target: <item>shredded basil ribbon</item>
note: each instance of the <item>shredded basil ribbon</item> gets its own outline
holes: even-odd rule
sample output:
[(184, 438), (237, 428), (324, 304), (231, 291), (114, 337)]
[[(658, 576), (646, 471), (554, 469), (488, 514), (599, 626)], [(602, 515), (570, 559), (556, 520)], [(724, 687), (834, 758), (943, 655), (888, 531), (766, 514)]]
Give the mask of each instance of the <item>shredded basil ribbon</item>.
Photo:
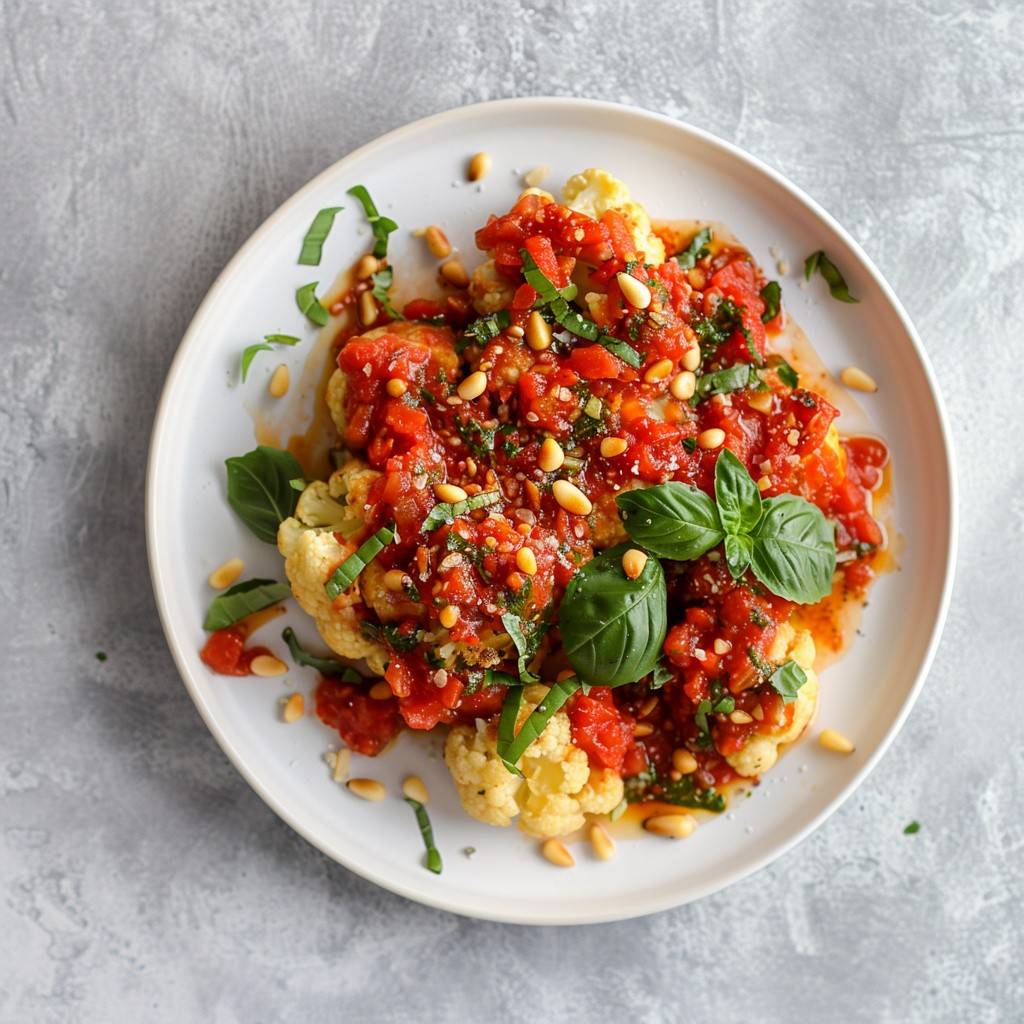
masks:
[(517, 734), (514, 730), (523, 698), (523, 686), (510, 687), (499, 718), (497, 752), (507, 770), (516, 775), (523, 776), (517, 764), (531, 743), (542, 734), (553, 716), (581, 686), (581, 681), (576, 675), (559, 682), (554, 683), (543, 699), (528, 717)]
[(706, 227), (701, 229), (694, 235), (686, 249), (676, 254), (674, 258), (681, 268), (688, 269), (694, 267), (697, 261), (702, 256), (702, 251), (713, 238), (711, 228)]
[(389, 266), (375, 272), (371, 276), (372, 290), (371, 294), (386, 314), (394, 320), (404, 320), (403, 316), (395, 310), (391, 302), (389, 291), (393, 283), (393, 269)]
[(373, 255), (380, 259), (387, 256), (389, 234), (397, 230), (398, 224), (390, 218), (380, 215), (366, 188), (360, 184), (348, 189), (347, 193), (357, 199), (363, 207), (364, 213), (371, 227), (375, 240)]
[(310, 321), (319, 326), (325, 326), (328, 322), (328, 312), (321, 304), (317, 298), (315, 292), (318, 282), (313, 282), (296, 289), (296, 301), (299, 309)]
[(226, 628), (253, 613), (278, 603), (291, 596), (290, 585), (263, 579), (252, 579), (235, 585), (215, 598), (210, 605), (203, 623), (204, 630), (214, 631)]
[(810, 280), (815, 271), (819, 272), (828, 285), (832, 297), (839, 301), (847, 303), (858, 303), (859, 299), (852, 296), (842, 274), (836, 266), (822, 250), (818, 250), (806, 258), (804, 270), (806, 280)]
[(463, 335), (456, 344), (456, 349), (460, 352), (473, 343), (481, 347), (486, 346), (487, 342), (500, 334), (511, 322), (509, 310), (501, 310), (495, 313), (481, 317), (473, 321), (464, 328)]
[(765, 390), (765, 386), (757, 372), (756, 367), (749, 363), (741, 362), (727, 368), (699, 376), (694, 394), (689, 401), (691, 407), (695, 407), (712, 395), (730, 393), (741, 389), (752, 388), (758, 390)]
[(263, 342), (250, 345), (243, 351), (240, 368), (241, 380), (245, 382), (248, 371), (255, 356), (262, 351), (272, 351), (272, 344), (282, 344), (292, 346), (298, 344), (300, 339), (294, 336), (281, 334), (267, 334)]
[(426, 850), (426, 868), (436, 874), (442, 873), (442, 861), (440, 853), (436, 847), (434, 841), (431, 823), (426, 809), (422, 803), (406, 795), (403, 799), (413, 808), (419, 828)]
[(367, 540), (335, 570), (324, 586), (328, 596), (332, 601), (351, 586), (368, 563), (374, 559), (395, 537), (395, 530), (393, 522), (381, 528)]
[(303, 240), (298, 262), (301, 265), (315, 266), (320, 264), (322, 252), (322, 247), (332, 227), (336, 214), (344, 208), (339, 206), (321, 209), (316, 215)]
[(765, 305), (765, 309), (761, 317), (762, 323), (767, 323), (779, 315), (781, 300), (781, 288), (778, 282), (773, 280), (767, 282), (760, 292), (760, 295)]
[(338, 678), (343, 682), (363, 684), (367, 681), (362, 675), (336, 658), (315, 656), (306, 651), (301, 645), (292, 628), (287, 626), (282, 633), (282, 637), (285, 641), (294, 662), (300, 666), (313, 668), (324, 675)]
[(503, 686), (507, 687), (521, 685), (519, 679), (508, 673), (497, 670), (488, 669), (484, 671), (484, 685), (489, 687), (498, 686)]
[(501, 499), (501, 491), (489, 491), (452, 503), (438, 503), (431, 510), (422, 525), (421, 532), (430, 532), (442, 526), (451, 524), (455, 518), (468, 512), (491, 505)]

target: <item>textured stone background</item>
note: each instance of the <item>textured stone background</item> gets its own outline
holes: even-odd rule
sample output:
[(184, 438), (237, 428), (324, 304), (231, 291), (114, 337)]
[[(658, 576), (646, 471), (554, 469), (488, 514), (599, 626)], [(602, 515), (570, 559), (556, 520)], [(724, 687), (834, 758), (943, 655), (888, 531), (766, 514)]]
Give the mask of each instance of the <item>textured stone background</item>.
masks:
[[(1024, 524), (1020, 354), (1024, 232), (1019, 211), (1024, 160), (1024, 9), (1014, 0), (877, 4), (860, 0), (678, 3), (399, 3), (207, 0), (106, 3), (0, 0), (0, 231), (2, 262), (0, 437), (4, 697), (0, 722), (0, 1021), (492, 1020), (629, 1018), (643, 1021), (1019, 1021), (1024, 990), (1022, 915), (1021, 605), (1012, 570), (1021, 568)], [(372, 887), (321, 856), (276, 819), (226, 762), (181, 687), (159, 629), (145, 563), (142, 516), (145, 447), (163, 376), (192, 313), (222, 265), (263, 218), (314, 173), (380, 132), (449, 106), (518, 94), (568, 94), (628, 101), (682, 118), (737, 142), (788, 175), (839, 217), (876, 260), (916, 320), (942, 381), (957, 435), (964, 525), (955, 602), (933, 674), (905, 730), (870, 781), (811, 839), (761, 874), (692, 907), (621, 925), (545, 931), (477, 923), (416, 906)], [(906, 838), (901, 828), (916, 816), (924, 829)]]

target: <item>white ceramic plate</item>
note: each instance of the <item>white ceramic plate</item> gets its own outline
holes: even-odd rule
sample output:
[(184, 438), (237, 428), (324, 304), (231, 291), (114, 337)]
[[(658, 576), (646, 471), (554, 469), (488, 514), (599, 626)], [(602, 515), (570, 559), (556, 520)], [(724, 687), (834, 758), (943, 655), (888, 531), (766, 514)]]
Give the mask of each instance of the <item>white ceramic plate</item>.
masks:
[[(617, 105), (565, 99), (499, 101), (448, 112), (394, 131), (339, 161), (296, 194), (260, 227), (221, 274), (190, 324), (168, 375), (152, 438), (147, 489), (147, 530), (152, 579), (166, 635), (182, 677), (209, 728), (247, 781), (284, 820), (325, 853), (366, 878), (420, 902), (468, 915), (511, 922), (561, 924), (615, 920), (666, 909), (716, 891), (772, 861), (819, 825), (865, 777), (902, 724), (930, 665), (948, 603), (955, 555), (955, 487), (949, 436), (936, 384), (914, 329), (889, 286), (854, 241), (816, 204), (775, 172), (726, 142), (662, 116)], [(879, 580), (862, 624), (864, 635), (845, 659), (824, 673), (818, 724), (832, 724), (857, 741), (854, 755), (832, 756), (807, 739), (784, 757), (751, 798), (736, 802), (732, 813), (708, 821), (685, 843), (642, 838), (620, 842), (616, 860), (600, 864), (581, 843), (574, 870), (555, 870), (516, 829), (498, 830), (475, 822), (462, 813), (433, 739), (406, 735), (376, 762), (354, 757), (354, 773), (380, 777), (396, 795), (405, 772), (422, 774), (432, 792), (430, 809), (446, 868), (439, 878), (421, 867), (421, 844), (409, 807), (395, 797), (382, 804), (363, 803), (330, 779), (322, 754), (337, 742), (312, 716), (295, 725), (281, 724), (277, 701), (294, 688), (310, 694), (316, 678), (310, 670), (292, 670), (286, 682), (214, 676), (199, 660), (209, 572), (228, 557), (241, 554), (249, 574), (284, 579), (277, 550), (253, 538), (224, 502), (223, 459), (254, 447), (253, 409), (267, 411), (266, 376), (283, 359), (297, 381), (315, 336), (295, 307), (294, 288), (318, 277), (324, 284), (368, 248), (363, 214), (344, 190), (364, 182), (382, 209), (405, 229), (437, 222), (469, 256), (473, 231), (491, 211), (505, 211), (522, 187), (521, 173), (539, 164), (550, 165), (549, 186), (590, 165), (604, 167), (625, 181), (654, 217), (711, 219), (726, 222), (771, 274), (770, 246), (782, 250), (793, 269), (782, 282), (785, 302), (831, 370), (856, 362), (882, 382), (878, 394), (863, 398), (868, 424), (840, 421), (844, 432), (873, 427), (891, 446), (895, 474), (896, 524), (906, 541), (900, 570)], [(796, 285), (802, 258), (821, 247), (842, 267), (859, 306), (832, 301), (820, 278), (804, 290)], [(318, 269), (295, 265), (300, 241), (317, 209), (343, 204)], [(240, 349), (272, 331), (301, 334), (306, 344), (259, 358), (245, 386), (234, 380)], [(391, 238), (401, 297), (421, 260), (422, 242), (403, 229)], [(290, 621), (308, 644), (317, 639), (311, 622), (295, 608), (259, 637), (283, 652), (279, 627)], [(492, 153), (495, 168), (480, 186), (464, 182), (465, 160), (478, 149)]]

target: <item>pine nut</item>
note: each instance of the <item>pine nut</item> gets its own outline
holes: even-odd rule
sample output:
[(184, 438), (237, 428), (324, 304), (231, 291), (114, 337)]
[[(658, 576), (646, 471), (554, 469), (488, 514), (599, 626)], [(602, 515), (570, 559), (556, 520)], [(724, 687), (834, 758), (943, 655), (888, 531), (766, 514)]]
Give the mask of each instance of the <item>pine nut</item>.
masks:
[(672, 758), (673, 768), (682, 775), (686, 775), (691, 774), (697, 770), (698, 766), (698, 762), (691, 752), (683, 748), (678, 748), (673, 751)]
[(628, 443), (622, 438), (613, 436), (602, 439), (600, 446), (600, 452), (602, 457), (609, 458), (615, 457), (625, 452), (628, 447)]
[(402, 789), (403, 795), (422, 804), (427, 804), (429, 800), (429, 793), (427, 787), (418, 776), (412, 775), (405, 778), (403, 782)]
[(552, 339), (552, 329), (537, 309), (530, 313), (527, 323), (525, 333), (528, 346), (535, 351), (543, 351), (550, 347)]
[(465, 269), (457, 259), (451, 259), (441, 265), (440, 272), (443, 278), (451, 284), (459, 288), (466, 288), (469, 283), (469, 278)]
[(458, 385), (457, 390), (459, 397), (466, 401), (471, 401), (483, 394), (487, 387), (487, 377), (484, 372), (477, 370), (470, 374)]
[(769, 391), (756, 392), (747, 397), (747, 402), (748, 406), (766, 415), (771, 413), (773, 404), (773, 393)]
[(260, 677), (271, 677), (283, 675), (287, 673), (288, 669), (287, 665), (282, 661), (273, 655), (257, 655), (252, 661), (250, 665), (250, 669), (253, 674)]
[(589, 837), (595, 855), (599, 860), (606, 861), (611, 860), (615, 855), (615, 848), (614, 843), (602, 827), (597, 824), (593, 824), (589, 830)]
[(730, 713), (729, 719), (732, 723), (741, 725), (744, 724), (748, 724), (753, 720), (750, 714), (740, 709), (737, 709)]
[(834, 729), (826, 729), (819, 735), (819, 742), (822, 747), (828, 750), (839, 753), (849, 753), (853, 752), (855, 748), (853, 743), (843, 735)]
[(439, 620), (441, 625), (446, 629), (451, 629), (457, 622), (459, 618), (459, 610), (457, 606), (453, 605), (447, 605), (439, 612)]
[(528, 547), (522, 547), (517, 551), (516, 558), (516, 564), (520, 571), (529, 576), (534, 576), (537, 572), (538, 568), (535, 555), (532, 549)]
[(630, 548), (622, 555), (622, 568), (627, 578), (634, 580), (638, 578), (643, 572), (648, 560), (647, 554), (641, 550)]
[(572, 514), (584, 516), (591, 514), (593, 506), (589, 498), (577, 487), (568, 481), (564, 480), (555, 480), (552, 489), (556, 502), (564, 509)]
[(359, 320), (362, 326), (367, 327), (371, 326), (376, 320), (379, 312), (376, 300), (371, 291), (365, 291), (360, 294), (358, 302), (358, 314)]
[(753, 707), (751, 713), (754, 719), (758, 721), (762, 721), (764, 717), (764, 712), (760, 704), (758, 704)]
[(525, 331), (523, 327), (518, 325), (512, 325), (506, 329), (506, 334), (513, 338), (521, 338), (525, 336)]
[(681, 360), (681, 364), (685, 370), (694, 372), (699, 368), (701, 360), (701, 353), (699, 345), (694, 345), (685, 352)]
[(386, 382), (385, 389), (387, 394), (393, 398), (400, 398), (408, 391), (408, 386), (406, 382), (399, 378), (391, 378)]
[(399, 592), (404, 590), (408, 578), (406, 573), (400, 569), (390, 569), (385, 572), (383, 581), (386, 589), (395, 592)]
[(433, 490), (436, 497), (441, 501), (447, 503), (453, 503), (465, 500), (468, 496), (466, 491), (459, 486), (447, 483), (442, 483), (434, 486)]
[(542, 844), (542, 852), (546, 859), (553, 864), (560, 867), (567, 868), (574, 866), (574, 859), (563, 843), (559, 840), (555, 838), (549, 838)]
[(489, 153), (482, 151), (475, 154), (469, 162), (467, 173), (469, 181), (478, 181), (485, 177), (491, 170), (493, 161)]
[(332, 771), (332, 780), (339, 783), (346, 781), (349, 773), (351, 762), (351, 751), (344, 747), (335, 752), (329, 752), (324, 756)]
[(283, 707), (282, 716), (285, 723), (293, 724), (302, 718), (305, 710), (304, 698), (301, 693), (296, 692), (291, 694), (288, 698)]
[(426, 228), (424, 235), (428, 249), (435, 258), (442, 259), (446, 258), (452, 253), (452, 247), (443, 230), (439, 227), (435, 225), (431, 225)]
[(687, 370), (683, 370), (674, 377), (670, 385), (670, 392), (674, 398), (681, 401), (685, 401), (692, 397), (696, 389), (696, 375), (691, 371)]
[(639, 722), (634, 726), (633, 733), (636, 738), (642, 738), (652, 735), (654, 731), (654, 726), (647, 722)]
[(716, 638), (713, 645), (713, 649), (716, 654), (721, 655), (727, 654), (731, 651), (733, 646), (731, 642), (721, 638)]
[(787, 435), (787, 443), (793, 447), (797, 446), (800, 440), (800, 432), (795, 428), (789, 431)]
[(524, 482), (524, 488), (529, 503), (534, 510), (539, 510), (541, 502), (540, 492), (537, 486), (532, 481), (528, 480)]
[(630, 305), (637, 309), (647, 309), (653, 299), (649, 288), (642, 282), (624, 272), (620, 272), (616, 275), (616, 279), (623, 296)]
[(875, 392), (879, 389), (876, 381), (864, 371), (855, 366), (848, 366), (841, 371), (841, 381), (848, 388), (865, 392)]
[(550, 169), (547, 165), (540, 165), (527, 172), (523, 177), (524, 184), (531, 188), (535, 188), (541, 185), (549, 173)]
[(520, 192), (516, 200), (522, 200), (524, 197), (534, 195), (539, 197), (544, 205), (555, 202), (554, 196), (550, 192), (538, 187), (529, 187)]
[(370, 698), (378, 701), (390, 699), (393, 694), (390, 686), (386, 681), (380, 680), (372, 685), (368, 691)]
[(638, 709), (638, 717), (642, 719), (648, 717), (657, 708), (659, 701), (657, 695), (650, 695)]
[(347, 787), (350, 792), (362, 799), (373, 802), (382, 801), (386, 795), (386, 787), (378, 780), (367, 778), (356, 778), (348, 780)]
[(685, 838), (691, 835), (697, 827), (697, 823), (694, 817), (688, 814), (668, 814), (652, 816), (644, 821), (644, 828), (648, 831), (658, 835), (670, 838)]
[(269, 383), (268, 390), (270, 395), (275, 398), (281, 398), (288, 392), (290, 384), (290, 376), (287, 364), (279, 364), (271, 376)]
[(367, 279), (379, 269), (379, 262), (377, 258), (371, 254), (366, 254), (357, 263), (355, 272), (357, 279), (362, 280)]
[(555, 439), (549, 437), (544, 440), (541, 446), (538, 461), (539, 467), (545, 472), (554, 472), (562, 466), (565, 457), (563, 449)]
[(762, 493), (768, 490), (773, 485), (770, 476), (766, 475), (762, 475), (757, 481), (757, 487)]
[(235, 582), (244, 570), (244, 562), (239, 558), (235, 557), (227, 561), (212, 572), (208, 578), (209, 587), (219, 590), (229, 587)]
[(723, 446), (726, 436), (724, 430), (717, 428), (710, 428), (701, 432), (697, 437), (697, 443), (700, 448), (707, 450), (711, 450)]
[(644, 381), (647, 383), (657, 383), (667, 378), (673, 370), (673, 362), (668, 357), (655, 362), (644, 372)]

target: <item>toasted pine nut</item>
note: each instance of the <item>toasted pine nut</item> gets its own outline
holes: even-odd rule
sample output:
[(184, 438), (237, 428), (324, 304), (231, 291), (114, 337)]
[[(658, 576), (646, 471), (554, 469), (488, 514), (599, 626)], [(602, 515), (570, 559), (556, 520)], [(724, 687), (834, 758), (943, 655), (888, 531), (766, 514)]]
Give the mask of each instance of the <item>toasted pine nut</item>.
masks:
[(376, 802), (382, 801), (386, 795), (386, 787), (378, 780), (367, 778), (353, 778), (348, 781), (347, 788), (355, 795), (367, 801)]
[(385, 680), (379, 680), (372, 685), (368, 692), (371, 699), (378, 700), (387, 700), (391, 698), (393, 694), (390, 686)]
[(423, 804), (427, 804), (429, 800), (429, 793), (427, 788), (423, 782), (418, 776), (410, 775), (403, 780), (402, 791), (404, 796)]
[(434, 486), (433, 490), (436, 497), (441, 501), (447, 503), (453, 503), (465, 500), (467, 497), (467, 492), (459, 486), (447, 483), (442, 483)]
[(768, 490), (772, 485), (771, 477), (767, 475), (763, 475), (757, 480), (757, 484), (759, 491), (764, 492)]
[(400, 378), (391, 378), (386, 382), (385, 389), (387, 394), (393, 398), (400, 398), (408, 391), (408, 386), (406, 382)]
[(729, 718), (730, 721), (735, 724), (748, 724), (753, 720), (750, 714), (740, 709), (737, 709), (730, 713)]
[(517, 199), (520, 200), (527, 196), (534, 195), (539, 197), (544, 205), (555, 202), (554, 196), (550, 192), (538, 187), (529, 187), (521, 191)]
[(724, 430), (717, 428), (710, 428), (701, 432), (697, 437), (697, 443), (700, 448), (710, 450), (723, 446), (726, 436)]
[(459, 288), (466, 288), (469, 283), (469, 277), (461, 262), (456, 259), (450, 259), (441, 265), (440, 272), (443, 278), (451, 284)]
[(615, 845), (603, 828), (598, 824), (593, 824), (589, 830), (589, 838), (595, 855), (599, 860), (606, 861), (612, 859), (615, 854)]
[(493, 161), (489, 153), (482, 151), (477, 153), (470, 159), (467, 171), (467, 176), (470, 181), (478, 181), (485, 177), (491, 170)]
[(691, 371), (687, 370), (683, 370), (674, 377), (670, 385), (670, 392), (674, 398), (681, 401), (685, 401), (692, 397), (696, 389), (696, 375)]
[(543, 855), (552, 863), (559, 867), (568, 868), (574, 866), (574, 859), (563, 843), (559, 840), (555, 838), (549, 838), (543, 843), (542, 848)]
[(357, 279), (362, 280), (367, 279), (379, 269), (379, 260), (371, 254), (366, 254), (357, 262), (355, 273)]
[(682, 775), (691, 774), (697, 770), (698, 764), (697, 760), (691, 752), (683, 748), (678, 748), (673, 751), (672, 758), (673, 768)]
[(370, 327), (377, 319), (379, 312), (376, 300), (371, 291), (365, 291), (360, 294), (358, 301), (358, 315), (361, 326)]
[(305, 709), (304, 698), (301, 693), (295, 692), (290, 695), (284, 704), (282, 712), (283, 721), (289, 724), (293, 724), (302, 718)]
[(385, 572), (383, 581), (386, 589), (390, 591), (397, 592), (404, 590), (408, 576), (402, 569), (390, 569)]
[(526, 480), (524, 483), (524, 487), (529, 503), (534, 510), (539, 510), (541, 501), (540, 491), (532, 481)]
[(751, 714), (755, 720), (762, 721), (764, 717), (764, 712), (760, 704), (756, 704), (752, 709)]
[(684, 353), (681, 360), (681, 364), (685, 370), (694, 372), (699, 368), (701, 360), (701, 352), (699, 346), (695, 344)]
[(853, 752), (855, 748), (853, 743), (846, 737), (837, 731), (829, 728), (822, 731), (819, 737), (819, 742), (822, 747), (828, 750), (839, 753), (849, 753)]
[(244, 563), (241, 558), (236, 557), (227, 561), (212, 572), (208, 578), (209, 587), (219, 590), (229, 587), (235, 582), (244, 570)]
[(685, 838), (691, 835), (697, 827), (697, 823), (694, 817), (688, 814), (666, 814), (653, 816), (644, 820), (644, 828), (652, 833), (669, 838)]
[(325, 759), (332, 770), (332, 779), (336, 782), (340, 783), (346, 780), (349, 773), (351, 761), (351, 751), (347, 748), (343, 747), (335, 752), (329, 752), (325, 755)]
[(623, 438), (611, 436), (603, 438), (600, 444), (600, 452), (603, 457), (610, 458), (617, 456), (625, 452), (628, 448), (628, 444)]
[(487, 387), (487, 375), (483, 372), (479, 370), (473, 372), (461, 381), (457, 388), (458, 395), (465, 401), (471, 401), (483, 394)]
[(287, 666), (283, 661), (272, 655), (257, 655), (252, 661), (250, 665), (250, 669), (253, 674), (260, 677), (272, 677), (286, 674), (288, 670)]
[(549, 173), (550, 169), (547, 165), (540, 165), (527, 172), (523, 177), (524, 184), (531, 188), (535, 188), (541, 185)]
[(713, 645), (714, 652), (719, 655), (724, 655), (730, 652), (733, 646), (731, 642), (721, 638), (716, 638)]
[(650, 290), (644, 283), (623, 272), (619, 272), (615, 277), (623, 296), (630, 305), (638, 309), (646, 309), (650, 305), (652, 298)]
[(268, 387), (268, 391), (271, 396), (275, 398), (280, 398), (284, 396), (289, 389), (290, 383), (290, 376), (287, 364), (279, 364), (274, 371), (270, 379)]
[(524, 336), (525, 332), (524, 328), (518, 325), (512, 325), (506, 329), (506, 334), (514, 338), (521, 338)]
[(650, 695), (638, 709), (638, 717), (642, 719), (648, 717), (657, 708), (659, 701), (657, 695)]
[(538, 459), (538, 465), (545, 472), (554, 472), (562, 466), (565, 457), (563, 449), (555, 439), (549, 437), (544, 440), (541, 446)]
[(459, 610), (457, 606), (449, 604), (442, 608), (439, 614), (439, 621), (443, 628), (450, 629), (456, 624), (459, 618)]
[(524, 546), (517, 551), (516, 558), (516, 564), (520, 571), (529, 576), (537, 574), (538, 568), (534, 551), (529, 547)]
[(648, 557), (646, 553), (638, 549), (630, 548), (622, 555), (622, 568), (627, 578), (634, 580), (638, 578), (642, 573), (648, 561)]
[(634, 726), (633, 733), (635, 737), (640, 738), (652, 735), (654, 731), (654, 726), (647, 722), (639, 722)]
[(707, 282), (706, 274), (702, 268), (698, 267), (693, 267), (688, 269), (687, 274), (687, 278), (691, 286), (698, 290), (703, 290)]
[(429, 250), (434, 257), (440, 259), (448, 258), (452, 251), (452, 247), (443, 230), (439, 226), (431, 225), (425, 229), (424, 236)]
[(537, 309), (530, 313), (526, 326), (525, 333), (528, 346), (535, 351), (543, 351), (550, 347), (552, 339), (552, 329)]
[(568, 481), (564, 480), (555, 480), (552, 489), (556, 502), (564, 509), (573, 514), (584, 516), (589, 515), (593, 508), (592, 502), (580, 489)]
[(667, 358), (656, 361), (644, 372), (644, 381), (647, 383), (657, 383), (667, 378), (670, 374), (673, 368), (673, 361)]
[(879, 389), (876, 381), (864, 371), (855, 366), (848, 366), (841, 371), (841, 381), (848, 388), (865, 392), (875, 392)]
[(794, 447), (800, 442), (800, 433), (798, 429), (794, 428), (787, 433), (787, 443)]
[(773, 393), (770, 391), (758, 391), (748, 396), (747, 401), (748, 406), (766, 415), (771, 412), (773, 403)]

